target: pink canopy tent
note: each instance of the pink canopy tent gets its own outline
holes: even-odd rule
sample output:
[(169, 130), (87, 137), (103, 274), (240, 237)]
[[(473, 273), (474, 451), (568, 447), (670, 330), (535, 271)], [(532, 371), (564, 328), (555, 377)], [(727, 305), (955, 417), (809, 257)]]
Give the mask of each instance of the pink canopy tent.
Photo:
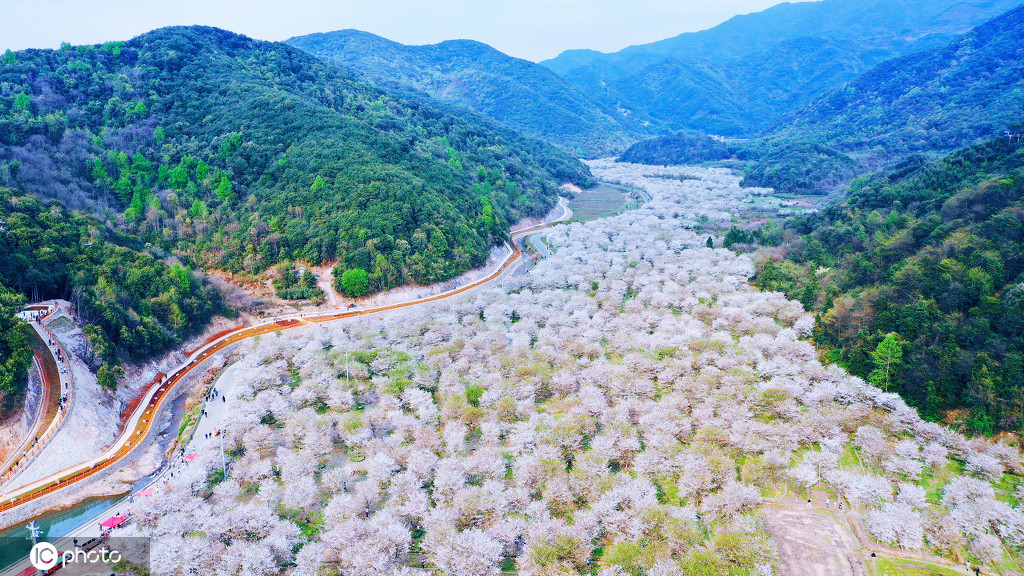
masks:
[(190, 462), (197, 458), (200, 455), (197, 453), (193, 453), (186, 455), (184, 458), (186, 462)]
[(154, 489), (150, 487), (140, 491), (135, 495), (138, 496), (149, 496), (153, 494), (154, 493)]
[(126, 521), (128, 519), (124, 516), (113, 516), (104, 521), (100, 523), (100, 526), (104, 528), (112, 528), (118, 526)]

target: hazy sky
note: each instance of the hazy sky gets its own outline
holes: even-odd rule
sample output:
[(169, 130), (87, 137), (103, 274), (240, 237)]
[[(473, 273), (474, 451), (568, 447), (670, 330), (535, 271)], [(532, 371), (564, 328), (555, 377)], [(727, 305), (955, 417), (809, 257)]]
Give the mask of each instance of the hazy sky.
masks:
[(713, 26), (734, 15), (759, 11), (781, 0), (360, 0), (4, 0), (0, 4), (0, 49), (55, 48), (65, 41), (75, 44), (91, 44), (111, 40), (125, 40), (152, 29), (168, 25), (201, 24), (220, 27), (264, 40), (283, 40), (293, 36), (349, 28), (364, 30), (407, 44), (422, 44), (457, 38), (468, 38), (485, 42), (513, 56), (534, 60), (549, 58), (568, 48), (590, 48), (607, 52)]

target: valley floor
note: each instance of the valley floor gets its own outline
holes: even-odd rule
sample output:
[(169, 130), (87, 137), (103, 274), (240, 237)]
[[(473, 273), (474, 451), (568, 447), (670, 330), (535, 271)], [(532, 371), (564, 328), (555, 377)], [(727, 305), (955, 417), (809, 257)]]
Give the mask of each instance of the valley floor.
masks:
[[(737, 206), (780, 211), (788, 209), (768, 191), (739, 188), (737, 177), (725, 170), (673, 169), (595, 162), (591, 166), (598, 178), (647, 189), (652, 198), (636, 210), (596, 221), (561, 225), (539, 234), (546, 253), (527, 274), (433, 307), (270, 335), (244, 345), (224, 387), (235, 394), (217, 429), (225, 435), (228, 476), (222, 477), (220, 442), (197, 444), (195, 460), (161, 488), (159, 498), (136, 501), (128, 534), (157, 536), (156, 574), (172, 574), (213, 568), (184, 552), (197, 547), (230, 557), (256, 557), (255, 573), (269, 573), (285, 562), (306, 574), (328, 564), (347, 574), (425, 574), (424, 568), (453, 576), (567, 573), (664, 576), (701, 569), (762, 574), (886, 574), (920, 565), (942, 572), (967, 559), (1011, 574), (1000, 546), (1012, 551), (1024, 522), (1012, 487), (1023, 466), (1018, 450), (971, 440), (921, 419), (896, 396), (879, 391), (833, 366), (823, 366), (807, 339), (814, 322), (798, 303), (751, 288), (752, 257), (705, 247), (706, 235), (692, 227), (729, 224)], [(817, 493), (810, 509), (793, 496), (774, 502), (773, 495), (804, 493)], [(842, 501), (850, 522), (822, 505)]]
[[(238, 361), (215, 386), (231, 394), (201, 427), (192, 462), (177, 468), (152, 498), (135, 499), (131, 523), (119, 534), (154, 536), (153, 574), (203, 573), (225, 568), (223, 559), (245, 558), (248, 574), (313, 574), (326, 567), (348, 576), (445, 574), (451, 576), (574, 574), (666, 576), (690, 573), (848, 575), (907, 573), (931, 559), (938, 574), (969, 562), (1012, 575), (1013, 555), (1024, 542), (1024, 520), (1017, 485), (1024, 467), (1018, 448), (974, 440), (922, 419), (898, 397), (868, 386), (835, 366), (823, 366), (808, 339), (815, 321), (797, 302), (749, 286), (753, 257), (706, 247), (705, 224), (727, 226), (740, 206), (778, 215), (788, 208), (767, 190), (743, 189), (729, 170), (652, 167), (597, 161), (590, 166), (599, 179), (645, 188), (652, 198), (635, 210), (591, 222), (559, 225), (539, 235), (547, 254), (523, 275), (433, 306), (263, 335), (240, 346)], [(822, 503), (843, 503), (848, 522)], [(815, 493), (810, 509), (793, 495)]]

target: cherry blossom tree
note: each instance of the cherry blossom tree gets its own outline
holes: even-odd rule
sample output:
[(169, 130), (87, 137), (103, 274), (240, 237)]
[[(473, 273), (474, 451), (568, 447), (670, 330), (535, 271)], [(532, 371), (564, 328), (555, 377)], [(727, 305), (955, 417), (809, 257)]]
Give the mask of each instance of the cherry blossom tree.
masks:
[(423, 544), (431, 563), (452, 576), (497, 576), (500, 572), (500, 563), (503, 546), (481, 529), (473, 528), (459, 532), (451, 528), (440, 527), (428, 529)]
[(911, 505), (902, 502), (886, 503), (880, 509), (870, 512), (866, 519), (866, 526), (876, 538), (885, 543), (911, 549), (917, 549), (922, 547), (924, 542), (924, 531), (922, 519), (919, 513), (915, 511)]

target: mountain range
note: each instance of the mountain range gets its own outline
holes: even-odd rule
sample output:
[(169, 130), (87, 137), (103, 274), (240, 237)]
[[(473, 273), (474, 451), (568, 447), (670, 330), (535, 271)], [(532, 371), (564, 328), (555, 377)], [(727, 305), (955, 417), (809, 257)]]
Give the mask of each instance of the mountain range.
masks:
[(525, 134), (547, 140), (575, 153), (586, 156), (606, 155), (621, 149), (647, 133), (641, 125), (611, 109), (599, 105), (551, 71), (535, 63), (509, 56), (483, 43), (467, 40), (454, 40), (426, 46), (408, 46), (359, 30), (342, 30), (336, 32), (313, 34), (289, 39), (287, 43), (344, 68), (358, 78), (413, 98), (419, 95), (450, 102), (481, 113)]
[(713, 28), (607, 54), (583, 50), (569, 51), (542, 63), (605, 107), (628, 111), (630, 116), (667, 130), (692, 129), (728, 136), (750, 136), (772, 125), (782, 115), (894, 57), (942, 45), (978, 25), (1019, 5), (1017, 0), (823, 0), (819, 2), (784, 3), (755, 14), (737, 16)]
[(1001, 134), (1012, 125), (1024, 119), (1024, 10), (1024, 4), (978, 27), (942, 46), (896, 58), (881, 64), (845, 85), (784, 116), (766, 132), (776, 139), (804, 138), (813, 139), (847, 152), (874, 153), (889, 157), (914, 152), (945, 152)]
[(1024, 5), (982, 24), (942, 46), (894, 58), (875, 67), (850, 82), (786, 114), (752, 140), (725, 144), (689, 130), (632, 145), (620, 158), (631, 162), (671, 164), (735, 158), (746, 161), (746, 184), (805, 194), (827, 194), (862, 172), (887, 168), (916, 152), (933, 157), (1009, 132), (1020, 132), (1024, 102)]

